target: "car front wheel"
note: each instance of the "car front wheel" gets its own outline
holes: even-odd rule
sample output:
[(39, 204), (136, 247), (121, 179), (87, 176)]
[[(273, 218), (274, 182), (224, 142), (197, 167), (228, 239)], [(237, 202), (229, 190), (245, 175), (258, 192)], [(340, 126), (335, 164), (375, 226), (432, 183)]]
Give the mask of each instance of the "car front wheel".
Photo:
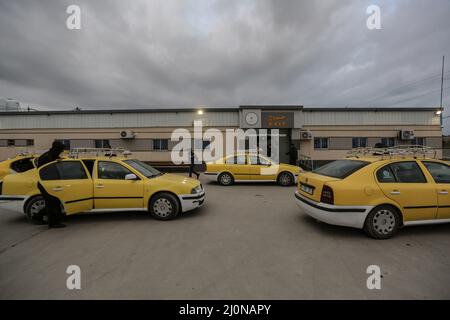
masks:
[(160, 193), (153, 197), (150, 202), (149, 209), (151, 215), (157, 219), (162, 220), (169, 220), (173, 219), (179, 215), (180, 208), (178, 201), (175, 196), (169, 193)]
[(230, 173), (226, 172), (219, 174), (218, 180), (219, 184), (223, 185), (224, 186), (228, 186), (233, 184), (234, 183), (234, 179), (232, 175)]
[(396, 209), (388, 205), (383, 205), (374, 208), (368, 215), (365, 222), (364, 231), (371, 237), (377, 239), (386, 239), (390, 238), (397, 233), (401, 223), (400, 217)]

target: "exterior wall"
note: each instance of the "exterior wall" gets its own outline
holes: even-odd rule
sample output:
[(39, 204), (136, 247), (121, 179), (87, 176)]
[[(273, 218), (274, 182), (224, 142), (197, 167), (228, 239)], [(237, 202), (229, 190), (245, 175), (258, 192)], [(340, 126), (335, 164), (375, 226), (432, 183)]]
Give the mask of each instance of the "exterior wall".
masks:
[[(440, 125), (404, 125), (388, 126), (384, 125), (380, 126), (366, 126), (357, 125), (353, 126), (305, 126), (304, 129), (312, 132), (313, 140), (300, 141), (300, 155), (316, 160), (332, 160), (341, 158), (347, 155), (348, 150), (352, 149), (352, 137), (361, 137), (368, 138), (368, 147), (374, 147), (376, 143), (381, 142), (381, 138), (395, 138), (395, 145), (406, 145), (411, 143), (407, 141), (402, 141), (398, 139), (398, 134), (400, 130), (412, 129), (415, 133), (415, 136), (419, 138), (425, 138), (425, 145), (433, 148), (438, 149), (438, 157), (442, 157), (442, 133)], [(328, 149), (314, 149), (314, 137), (328, 138)]]
[[(23, 151), (41, 153), (49, 149), (52, 143), (56, 139), (65, 139), (70, 140), (71, 148), (84, 148), (95, 147), (94, 140), (109, 140), (110, 144), (112, 148), (122, 148), (132, 151), (133, 155), (137, 158), (144, 161), (159, 162), (171, 162), (170, 152), (177, 143), (170, 141), (171, 135), (176, 128), (130, 128), (136, 135), (136, 139), (120, 139), (119, 132), (121, 131), (114, 128), (102, 129), (46, 129), (8, 130), (0, 130), (0, 142), (4, 139), (34, 139), (34, 145), (21, 147), (3, 146), (0, 143), (0, 161), (18, 154)], [(169, 139), (168, 146), (168, 150), (153, 150), (153, 139)], [(192, 136), (194, 136), (192, 127), (186, 128), (190, 131)], [(218, 128), (225, 135), (226, 128)], [(208, 129), (208, 127), (204, 127), (204, 131)]]
[[(240, 121), (239, 114), (243, 113), (237, 109), (225, 109), (220, 111), (205, 110), (201, 116), (194, 111), (165, 111), (131, 112), (122, 111), (78, 113), (74, 112), (66, 113), (25, 112), (12, 114), (0, 114), (0, 160), (14, 156), (22, 151), (42, 152), (48, 149), (54, 139), (67, 139), (71, 141), (71, 147), (95, 147), (94, 140), (99, 139), (109, 140), (111, 147), (119, 147), (131, 150), (136, 157), (144, 161), (159, 162), (170, 162), (170, 152), (175, 144), (169, 141), (169, 150), (163, 151), (153, 150), (153, 139), (170, 139), (172, 131), (178, 128), (184, 128), (193, 131), (193, 120), (203, 120), (204, 131), (210, 128), (217, 128), (223, 132), (228, 128), (238, 128)], [(291, 134), (292, 142), (299, 147), (300, 158), (304, 156), (316, 160), (332, 160), (344, 157), (352, 147), (352, 137), (368, 137), (368, 145), (373, 146), (384, 137), (396, 138), (396, 145), (408, 143), (397, 139), (400, 130), (415, 130), (415, 137), (424, 137), (426, 145), (438, 149), (438, 155), (442, 156), (442, 133), (438, 116), (432, 110), (418, 111), (405, 110), (401, 111), (356, 111), (348, 110), (340, 111), (326, 110), (316, 111), (299, 109), (294, 111), (294, 127)], [(314, 149), (314, 137), (328, 138), (328, 148), (323, 150)], [(120, 139), (120, 130), (131, 130), (136, 134), (136, 138), (131, 140)], [(300, 130), (310, 130), (313, 136), (312, 140), (300, 140)], [(15, 139), (16, 147), (8, 146), (7, 139)], [(27, 140), (34, 140), (34, 146), (27, 146)]]

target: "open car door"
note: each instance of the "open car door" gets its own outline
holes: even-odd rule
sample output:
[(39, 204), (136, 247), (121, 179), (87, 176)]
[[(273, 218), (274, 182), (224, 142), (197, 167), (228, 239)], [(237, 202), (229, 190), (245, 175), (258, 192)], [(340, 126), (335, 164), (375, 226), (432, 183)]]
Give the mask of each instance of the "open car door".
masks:
[(39, 169), (39, 182), (49, 194), (59, 199), (64, 207), (66, 215), (68, 215), (91, 210), (93, 207), (93, 181), (81, 160), (68, 159), (66, 160), (59, 160), (48, 164)]

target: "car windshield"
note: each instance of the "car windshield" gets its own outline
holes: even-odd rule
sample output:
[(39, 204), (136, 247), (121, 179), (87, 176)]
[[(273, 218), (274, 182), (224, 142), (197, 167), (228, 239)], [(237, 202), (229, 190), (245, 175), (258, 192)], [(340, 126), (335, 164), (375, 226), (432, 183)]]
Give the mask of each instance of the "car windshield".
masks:
[(365, 166), (370, 163), (365, 161), (355, 160), (336, 160), (325, 165), (313, 171), (314, 173), (322, 175), (336, 178), (343, 179), (347, 177)]
[(162, 173), (156, 169), (149, 165), (145, 163), (138, 160), (133, 159), (131, 160), (125, 160), (124, 162), (132, 167), (138, 171), (142, 174), (147, 177), (152, 177), (162, 175)]

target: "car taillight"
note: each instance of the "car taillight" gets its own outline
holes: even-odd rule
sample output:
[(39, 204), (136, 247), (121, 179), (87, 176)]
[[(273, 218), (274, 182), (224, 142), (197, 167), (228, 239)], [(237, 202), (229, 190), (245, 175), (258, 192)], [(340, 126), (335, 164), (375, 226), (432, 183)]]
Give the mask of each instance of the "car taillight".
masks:
[(322, 189), (321, 198), (320, 202), (330, 204), (334, 204), (334, 197), (332, 188), (326, 185), (324, 185)]

